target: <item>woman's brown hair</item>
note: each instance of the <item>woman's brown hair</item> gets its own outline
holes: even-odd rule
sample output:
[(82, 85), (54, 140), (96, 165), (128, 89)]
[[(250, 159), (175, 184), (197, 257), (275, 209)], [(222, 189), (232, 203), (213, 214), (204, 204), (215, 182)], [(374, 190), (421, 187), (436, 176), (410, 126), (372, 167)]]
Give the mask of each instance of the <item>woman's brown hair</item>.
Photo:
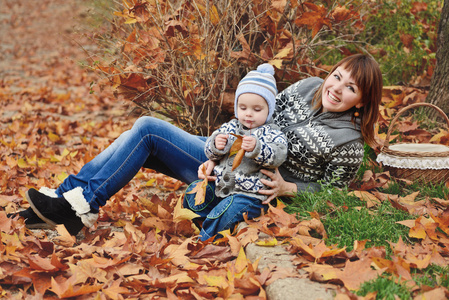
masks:
[[(379, 113), (379, 106), (381, 101), (383, 84), (381, 71), (377, 62), (369, 56), (364, 54), (357, 54), (347, 57), (338, 62), (332, 69), (325, 79), (326, 80), (340, 66), (351, 73), (351, 76), (362, 93), (361, 98), (361, 103), (364, 105), (360, 108), (359, 117), (361, 120), (361, 132), (365, 142), (373, 148), (377, 145), (375, 138), (374, 125), (378, 121)], [(315, 109), (321, 108), (322, 102), (322, 93), (323, 85), (321, 85), (314, 96), (312, 104)]]

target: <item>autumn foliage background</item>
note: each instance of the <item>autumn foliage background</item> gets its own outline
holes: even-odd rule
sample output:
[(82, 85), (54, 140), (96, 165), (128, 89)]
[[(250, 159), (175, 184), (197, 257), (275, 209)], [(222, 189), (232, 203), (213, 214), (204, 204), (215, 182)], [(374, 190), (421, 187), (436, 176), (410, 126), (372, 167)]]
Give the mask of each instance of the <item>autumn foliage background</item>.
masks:
[[(20, 299), (29, 297), (64, 298), (68, 297), (110, 299), (149, 297), (197, 299), (208, 298), (266, 298), (265, 287), (276, 279), (288, 277), (306, 277), (328, 284), (341, 297), (354, 298), (363, 283), (381, 275), (408, 286), (413, 296), (448, 297), (447, 278), (442, 277), (433, 285), (417, 285), (412, 275), (416, 270), (424, 272), (432, 265), (448, 268), (449, 202), (448, 197), (422, 197), (417, 191), (404, 196), (383, 191), (396, 180), (367, 156), (367, 166), (348, 192), (373, 213), (386, 201), (395, 209), (410, 213), (410, 219), (401, 221), (401, 225), (411, 229), (406, 240), (389, 241), (389, 246), (370, 246), (368, 241), (356, 241), (351, 248), (327, 243), (328, 237), (321, 213), (311, 210), (305, 218), (286, 213), (281, 202), (257, 220), (248, 220), (249, 227), (236, 233), (229, 231), (216, 243), (197, 241), (198, 231), (190, 220), (194, 216), (179, 206), (184, 184), (150, 170), (143, 170), (101, 210), (98, 226), (75, 237), (69, 235), (63, 226), (54, 231), (25, 229), (23, 220), (6, 218), (6, 214), (28, 206), (23, 194), (30, 187), (54, 187), (104, 149), (143, 112), (167, 119), (189, 132), (206, 135), (232, 115), (233, 90), (243, 74), (265, 61), (275, 65), (279, 90), (306, 76), (324, 76), (331, 65), (342, 56), (362, 51), (369, 52), (381, 61), (390, 54), (378, 44), (365, 42), (368, 23), (386, 8), (375, 1), (239, 1), (149, 1), (125, 0), (113, 9), (114, 14), (97, 28), (79, 26), (93, 21), (77, 3), (60, 4), (50, 0), (17, 2), (8, 0), (1, 8), (2, 41), (0, 57), (3, 76), (0, 80), (1, 117), (0, 214), (0, 279), (2, 296)], [(433, 24), (421, 15), (431, 8), (424, 2), (412, 2), (411, 15), (423, 29), (418, 38), (400, 28), (396, 46), (405, 54), (423, 51), (428, 54), (409, 69), (415, 70), (406, 85), (387, 85), (384, 90), (378, 131), (380, 140), (385, 139), (385, 131), (398, 109), (412, 103), (424, 102), (427, 93), (426, 84), (432, 73), (436, 19)], [(298, 269), (306, 270), (305, 276), (295, 271), (276, 268), (257, 270), (257, 263), (248, 261), (243, 250), (249, 242), (269, 247), (286, 244)], [(448, 129), (407, 115), (400, 123), (392, 141), (429, 142), (448, 144)], [(323, 197), (322, 202), (335, 212), (346, 208), (336, 206)], [(424, 35), (431, 42), (419, 44)], [(404, 187), (413, 183), (398, 179)], [(260, 232), (268, 235), (267, 239), (259, 239)], [(377, 295), (371, 292), (365, 298), (372, 299)], [(63, 33), (55, 36), (55, 27)]]

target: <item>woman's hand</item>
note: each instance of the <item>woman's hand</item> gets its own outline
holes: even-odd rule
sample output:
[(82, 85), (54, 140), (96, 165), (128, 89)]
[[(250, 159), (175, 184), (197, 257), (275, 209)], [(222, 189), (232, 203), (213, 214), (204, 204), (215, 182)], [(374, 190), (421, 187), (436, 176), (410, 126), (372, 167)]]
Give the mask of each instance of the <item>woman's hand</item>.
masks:
[(273, 172), (265, 169), (261, 169), (261, 171), (264, 175), (268, 176), (270, 180), (265, 179), (261, 179), (261, 182), (265, 185), (271, 189), (267, 189), (259, 190), (259, 193), (268, 196), (266, 200), (261, 203), (267, 204), (277, 197), (282, 196), (286, 196), (291, 197), (297, 192), (297, 188), (296, 184), (289, 182), (285, 181), (279, 171), (277, 167)]
[[(213, 171), (213, 170), (217, 163), (215, 161), (209, 160), (199, 166), (198, 173), (198, 178), (200, 179), (204, 179), (207, 175), (208, 181), (214, 181), (216, 180), (216, 176), (211, 175)], [(205, 167), (206, 171), (205, 175), (203, 171), (203, 166)]]

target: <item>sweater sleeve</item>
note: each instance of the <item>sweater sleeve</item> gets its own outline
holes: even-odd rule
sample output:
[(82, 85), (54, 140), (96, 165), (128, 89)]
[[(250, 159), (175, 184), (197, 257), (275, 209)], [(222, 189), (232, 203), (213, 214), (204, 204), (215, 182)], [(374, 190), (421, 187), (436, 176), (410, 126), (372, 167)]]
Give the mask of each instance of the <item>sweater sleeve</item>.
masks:
[(245, 156), (252, 159), (257, 163), (263, 167), (268, 168), (272, 168), (279, 167), (285, 160), (287, 156), (287, 148), (288, 150), (287, 140), (285, 136), (281, 131), (272, 129), (268, 126), (264, 126), (256, 131), (254, 135), (256, 138), (257, 142), (256, 146), (254, 150), (245, 154)]
[(334, 149), (331, 160), (327, 166), (323, 181), (331, 184), (338, 187), (342, 187), (347, 185), (354, 179), (363, 160), (364, 151), (363, 144), (358, 141), (354, 141), (349, 143), (348, 143)]
[(237, 123), (233, 119), (232, 121), (222, 124), (220, 128), (214, 131), (210, 137), (206, 140), (205, 149), (205, 153), (208, 159), (216, 161), (221, 159), (229, 152), (233, 142), (233, 137), (231, 136), (229, 137), (226, 145), (224, 149), (220, 150), (215, 147), (215, 139), (218, 134), (224, 134), (235, 133), (237, 127)]

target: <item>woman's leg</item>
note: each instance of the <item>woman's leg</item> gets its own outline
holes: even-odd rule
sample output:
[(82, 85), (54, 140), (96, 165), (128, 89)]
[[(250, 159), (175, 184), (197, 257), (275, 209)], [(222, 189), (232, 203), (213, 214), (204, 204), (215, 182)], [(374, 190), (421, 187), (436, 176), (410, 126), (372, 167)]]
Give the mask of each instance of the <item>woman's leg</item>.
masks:
[(207, 160), (204, 151), (205, 138), (192, 135), (167, 122), (151, 117), (143, 117), (138, 119), (130, 130), (125, 132), (105, 150), (83, 167), (77, 175), (71, 175), (56, 189), (56, 194), (60, 196), (78, 187), (82, 187), (84, 197), (93, 209), (97, 209), (101, 206), (105, 205), (106, 201), (128, 183), (143, 166), (163, 172), (180, 180), (189, 183), (197, 179), (197, 171), (200, 164)]
[(132, 129), (123, 133), (113, 144), (84, 166), (77, 175), (71, 175), (60, 185), (56, 191), (50, 194), (47, 189), (44, 194), (32, 189), (26, 194), (32, 208), (40, 218), (50, 225), (63, 224), (72, 228), (71, 233), (74, 234), (82, 228), (82, 224), (90, 227), (95, 221), (97, 216), (98, 208), (104, 205), (108, 199), (128, 183), (142, 167), (153, 167), (159, 171), (164, 171), (169, 175), (186, 182), (191, 182), (197, 179), (197, 172), (199, 165), (207, 159), (204, 153), (205, 138), (192, 135), (165, 121), (149, 117), (142, 117), (137, 120)]

